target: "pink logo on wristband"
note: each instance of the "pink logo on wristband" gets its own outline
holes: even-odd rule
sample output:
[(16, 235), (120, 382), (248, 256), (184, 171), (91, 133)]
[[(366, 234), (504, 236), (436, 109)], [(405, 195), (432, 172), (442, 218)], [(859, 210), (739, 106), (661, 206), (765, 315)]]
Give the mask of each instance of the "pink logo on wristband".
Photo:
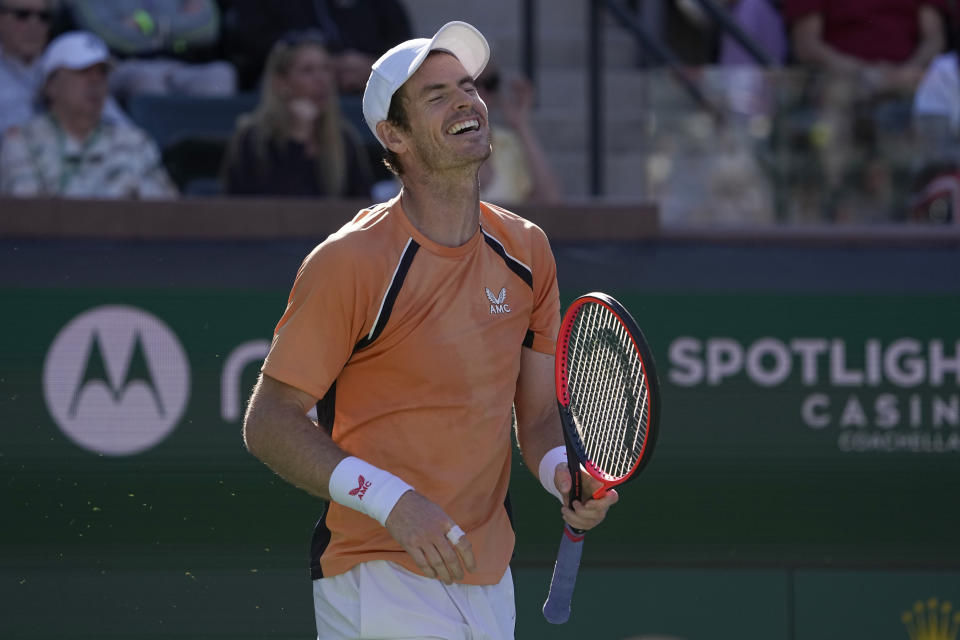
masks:
[(372, 484), (370, 481), (366, 481), (363, 475), (358, 475), (358, 487), (349, 491), (349, 495), (356, 496), (358, 500), (362, 500), (367, 490)]

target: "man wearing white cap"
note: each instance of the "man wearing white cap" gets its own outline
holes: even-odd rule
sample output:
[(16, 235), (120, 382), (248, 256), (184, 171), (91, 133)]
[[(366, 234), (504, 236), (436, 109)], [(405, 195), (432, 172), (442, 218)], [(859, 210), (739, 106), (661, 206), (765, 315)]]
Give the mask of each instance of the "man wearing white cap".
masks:
[(176, 197), (176, 189), (163, 168), (157, 147), (144, 132), (131, 125), (105, 118), (104, 109), (108, 96), (107, 76), (110, 69), (110, 55), (103, 41), (90, 32), (68, 32), (50, 42), (41, 60), (43, 113), (8, 131), (0, 148), (0, 193), (18, 196), (49, 196), (107, 198), (143, 197), (142, 198)]
[[(54, 0), (0, 0), (0, 143), (4, 132), (10, 126), (22, 124), (35, 115), (37, 89), (42, 84), (41, 55), (48, 41), (51, 23), (55, 20)], [(129, 122), (127, 118), (114, 99), (109, 98), (105, 107), (105, 117), (110, 120)]]
[[(396, 199), (364, 210), (310, 253), (301, 266), (248, 408), (243, 435), (250, 451), (293, 484), (331, 502), (315, 528), (311, 564), (318, 638), (513, 638), (515, 614), (510, 561), (514, 545), (507, 493), (511, 452), (511, 408), (515, 406), (517, 440), (528, 467), (562, 503), (570, 485), (553, 387), (553, 356), (560, 317), (555, 265), (547, 239), (538, 227), (509, 212), (479, 200), (478, 170), (491, 151), (487, 111), (473, 83), (490, 56), (486, 39), (470, 25), (452, 21), (431, 38), (406, 41), (384, 54), (373, 66), (363, 98), (365, 120), (385, 148), (385, 159), (404, 185)], [(618, 496), (612, 491), (601, 499), (561, 506), (562, 519), (581, 530), (597, 526)], [(305, 416), (316, 404), (319, 425)]]

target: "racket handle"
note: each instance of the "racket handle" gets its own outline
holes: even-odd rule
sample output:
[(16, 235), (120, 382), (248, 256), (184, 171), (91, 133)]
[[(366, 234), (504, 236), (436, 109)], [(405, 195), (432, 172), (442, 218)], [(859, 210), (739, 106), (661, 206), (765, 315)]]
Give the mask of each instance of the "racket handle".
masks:
[(547, 598), (543, 606), (543, 614), (546, 620), (553, 624), (564, 624), (570, 617), (572, 597), (581, 559), (583, 544), (584, 534), (566, 525), (561, 539), (556, 562)]

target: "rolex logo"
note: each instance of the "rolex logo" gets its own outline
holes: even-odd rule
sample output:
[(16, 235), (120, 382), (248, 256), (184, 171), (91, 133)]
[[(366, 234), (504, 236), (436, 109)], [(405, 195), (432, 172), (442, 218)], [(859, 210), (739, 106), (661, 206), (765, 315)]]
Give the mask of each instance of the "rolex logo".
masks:
[(499, 294), (495, 295), (490, 289), (485, 287), (485, 292), (490, 304), (490, 314), (502, 314), (509, 313), (511, 310), (510, 305), (505, 302), (507, 292), (505, 287), (501, 288)]
[(901, 619), (907, 629), (910, 640), (956, 640), (958, 629), (960, 625), (960, 612), (953, 612), (951, 603), (947, 601), (940, 603), (937, 598), (930, 598), (925, 603), (921, 601), (916, 602), (911, 610), (903, 612)]

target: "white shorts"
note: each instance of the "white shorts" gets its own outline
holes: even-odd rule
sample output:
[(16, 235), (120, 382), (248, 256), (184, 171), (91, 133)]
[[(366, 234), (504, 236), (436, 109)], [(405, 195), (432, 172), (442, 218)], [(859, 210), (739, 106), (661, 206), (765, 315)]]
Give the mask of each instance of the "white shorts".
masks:
[(374, 639), (513, 640), (516, 614), (512, 576), (509, 567), (499, 584), (486, 586), (454, 584), (448, 586), (438, 580), (422, 577), (388, 561), (378, 560), (360, 564), (344, 574), (312, 581), (318, 640)]

